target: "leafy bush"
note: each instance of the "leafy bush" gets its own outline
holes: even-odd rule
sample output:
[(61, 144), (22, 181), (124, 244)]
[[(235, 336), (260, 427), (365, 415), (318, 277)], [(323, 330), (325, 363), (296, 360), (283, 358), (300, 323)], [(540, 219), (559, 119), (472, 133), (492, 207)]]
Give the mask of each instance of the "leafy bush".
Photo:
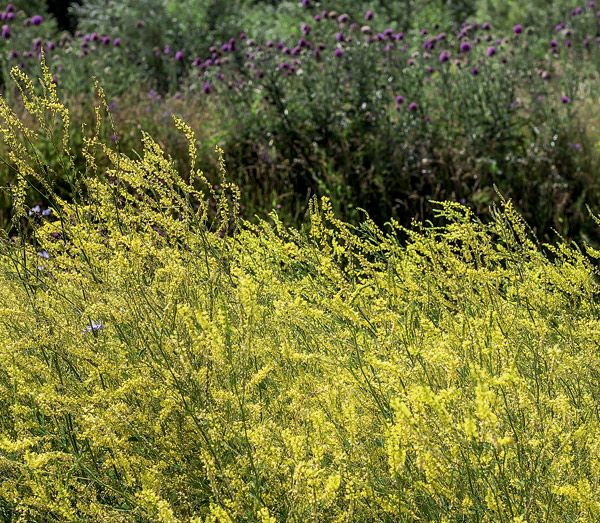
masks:
[[(391, 521), (597, 521), (600, 514), (599, 391), (597, 251), (563, 243), (539, 246), (509, 201), (486, 226), (459, 202), (437, 204), (444, 227), (418, 226), (406, 230), (392, 219), (384, 231), (367, 218), (357, 227), (336, 219), (329, 199), (311, 200), (311, 226), (303, 231), (283, 226), (275, 213), (259, 226), (237, 219), (238, 189), (224, 179), (216, 192), (197, 168), (193, 133), (179, 118), (174, 121), (189, 142), (190, 181), (184, 181), (148, 134), (141, 157), (134, 161), (100, 140), (100, 109), (93, 137), (83, 137), (86, 171), (65, 167), (65, 182), (74, 189), (70, 200), (52, 190), (59, 181), (32, 147), (56, 117), (67, 127), (68, 111), (58, 100), (50, 72), (45, 70), (42, 92), (21, 76), (26, 109), (39, 125), (25, 129), (4, 100), (0, 100), (1, 129), (20, 177), (14, 191), (14, 221), (0, 242), (0, 508), (4, 520), (55, 521)], [(39, 189), (45, 204), (29, 209), (22, 196), (28, 185)], [(67, 133), (57, 136), (57, 152), (67, 163), (72, 153)], [(112, 163), (107, 170), (97, 169), (103, 155)], [(210, 200), (217, 206), (216, 217), (209, 218)]]
[(245, 165), (291, 162), (280, 193), (288, 195), (283, 207), (291, 210), (309, 194), (317, 192), (330, 196), (338, 213), (357, 223), (359, 205), (367, 210), (376, 222), (382, 224), (390, 213), (404, 225), (428, 212), (430, 199), (466, 200), (481, 216), (494, 198), (493, 183), (516, 200), (540, 237), (550, 238), (551, 230), (577, 235), (585, 220), (584, 202), (597, 207), (594, 140), (583, 127), (583, 101), (597, 93), (589, 78), (599, 60), (598, 45), (590, 36), (596, 32), (596, 12), (589, 9), (570, 20), (565, 30), (542, 41), (527, 28), (515, 26), (507, 36), (488, 23), (463, 25), (461, 30), (444, 32), (438, 27), (420, 27), (405, 33), (357, 17), (317, 10), (313, 21), (308, 15), (292, 36), (279, 41), (243, 35), (216, 49), (206, 59), (197, 59), (199, 80), (191, 87), (190, 94), (202, 90), (222, 103), (234, 124), (224, 148), (233, 171)]

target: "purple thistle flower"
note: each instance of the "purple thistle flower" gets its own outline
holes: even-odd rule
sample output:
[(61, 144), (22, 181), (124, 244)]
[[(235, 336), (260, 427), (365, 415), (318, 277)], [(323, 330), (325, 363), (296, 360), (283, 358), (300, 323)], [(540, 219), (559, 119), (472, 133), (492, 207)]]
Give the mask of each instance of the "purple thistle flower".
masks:
[(559, 45), (557, 41), (555, 40), (551, 40), (550, 43), (551, 48), (554, 48), (558, 46)]
[(565, 43), (565, 47), (568, 48), (571, 46), (571, 40), (566, 40)]
[(336, 49), (334, 53), (336, 55), (334, 56), (341, 57), (343, 54), (343, 50), (338, 48), (339, 49)]
[(422, 29), (420, 32), (421, 36), (424, 36), (428, 34), (427, 30), (426, 29)]
[(176, 62), (177, 61), (182, 61), (184, 58), (184, 53), (181, 51), (177, 51), (175, 55)]
[(396, 95), (396, 104), (400, 105), (403, 104), (404, 100), (404, 97), (402, 95), (398, 95), (397, 97)]
[(475, 76), (479, 74), (479, 72), (477, 68), (472, 68), (470, 72), (471, 72), (471, 74)]
[(118, 37), (114, 39), (113, 44), (115, 47), (119, 47), (121, 42), (121, 38)]
[(100, 330), (104, 329), (104, 327), (100, 319), (96, 324), (92, 319), (91, 321), (91, 326), (89, 326), (83, 329), (82, 333), (94, 332)]
[(400, 41), (401, 40), (405, 37), (404, 36), (402, 32), (400, 32), (396, 34), (396, 40)]
[(557, 31), (557, 32), (562, 30), (563, 28), (564, 30), (565, 25), (566, 24), (562, 23), (555, 26), (555, 31)]
[(335, 38), (337, 42), (342, 42), (344, 39), (343, 33), (342, 32), (338, 32), (337, 34), (336, 32)]
[(91, 40), (94, 41), (98, 40), (98, 34), (94, 32), (94, 33), (91, 34), (90, 37)]
[(409, 110), (414, 111), (416, 111), (418, 107), (418, 105), (414, 102), (413, 102), (409, 104)]
[(3, 25), (2, 28), (2, 37), (6, 39), (10, 38), (11, 35), (10, 28), (8, 25)]
[(36, 15), (31, 18), (31, 24), (35, 26), (40, 25), (42, 22), (43, 21), (42, 16), (38, 15)]
[(594, 1), (590, 1), (588, 4), (591, 8), (595, 7), (596, 3)]
[(470, 43), (465, 41), (466, 42), (461, 42), (460, 47), (460, 51), (464, 53), (466, 53), (470, 51), (472, 47), (471, 47)]
[(103, 45), (109, 45), (111, 41), (111, 38), (109, 36), (105, 36), (102, 41)]
[(8, 12), (6, 15), (6, 19), (9, 20), (9, 21), (14, 19), (15, 15), (15, 13), (13, 12)]
[(447, 62), (449, 58), (449, 53), (448, 55), (447, 51), (443, 51), (439, 56), (439, 61), (442, 63)]
[(366, 21), (370, 21), (373, 17), (373, 12), (371, 11), (367, 11), (365, 15), (365, 19)]
[(7, 13), (8, 12), (10, 12), (14, 11), (14, 7), (15, 8), (13, 4), (11, 3), (9, 3), (6, 8)]
[(570, 103), (570, 101), (571, 101), (569, 97), (563, 95), (561, 99), (562, 103), (565, 104)]
[(9, 56), (11, 59), (15, 59), (19, 57), (19, 55), (18, 51), (14, 50), (9, 50)]
[(166, 55), (170, 54), (170, 47), (168, 44), (164, 49), (163, 53)]
[(309, 35), (310, 31), (311, 31), (311, 27), (308, 25), (304, 23), (301, 27), (302, 32), (305, 36)]
[(515, 35), (521, 34), (523, 30), (523, 27), (519, 24), (518, 24), (514, 26), (513, 31)]
[(496, 54), (496, 48), (494, 46), (490, 46), (487, 50), (487, 56), (490, 57)]
[(414, 59), (410, 58), (407, 63), (409, 66), (413, 66), (415, 62)]
[(210, 82), (208, 81), (206, 81), (203, 87), (203, 90), (204, 94), (209, 94), (210, 92)]
[(321, 18), (319, 14), (315, 14), (317, 15), (314, 15), (313, 20), (314, 18), (314, 21), (318, 22), (322, 19)]
[(487, 22), (486, 22), (482, 24), (482, 28), (485, 30), (489, 30), (490, 28), (490, 24)]

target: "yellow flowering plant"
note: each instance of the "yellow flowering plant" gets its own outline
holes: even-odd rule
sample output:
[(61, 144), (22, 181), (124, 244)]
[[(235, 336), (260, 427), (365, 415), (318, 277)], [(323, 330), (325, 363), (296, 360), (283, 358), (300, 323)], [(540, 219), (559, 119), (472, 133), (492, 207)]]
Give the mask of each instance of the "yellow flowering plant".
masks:
[[(0, 101), (1, 133), (13, 152), (8, 160), (18, 171), (12, 226), (0, 239), (0, 513), (4, 521), (210, 522), (243, 521), (395, 521), (476, 522), (598, 521), (600, 514), (599, 334), (597, 251), (564, 244), (538, 245), (509, 201), (492, 213), (493, 220), (485, 225), (460, 203), (437, 203), (444, 227), (419, 225), (406, 229), (391, 220), (383, 230), (367, 218), (357, 227), (336, 219), (329, 199), (311, 200), (309, 228), (304, 232), (283, 225), (275, 212), (257, 226), (238, 218), (239, 190), (225, 179), (217, 192), (196, 165), (194, 132), (180, 119), (174, 121), (189, 141), (191, 180), (184, 181), (153, 139), (145, 134), (142, 154), (135, 160), (102, 143), (98, 133), (85, 139), (86, 172), (70, 171), (68, 141), (56, 141), (65, 171), (47, 172), (35, 151), (37, 133), (54, 132), (51, 117), (68, 127), (68, 113), (44, 72), (40, 88), (16, 73), (28, 111), (39, 119), (39, 129), (24, 128), (4, 101)], [(29, 209), (22, 195), (33, 183), (52, 212)], [(60, 179), (74, 185), (73, 200), (59, 197), (52, 187)], [(106, 108), (100, 88), (96, 129)], [(113, 166), (102, 173), (97, 167), (100, 154)], [(211, 221), (206, 210), (213, 201), (217, 218)]]

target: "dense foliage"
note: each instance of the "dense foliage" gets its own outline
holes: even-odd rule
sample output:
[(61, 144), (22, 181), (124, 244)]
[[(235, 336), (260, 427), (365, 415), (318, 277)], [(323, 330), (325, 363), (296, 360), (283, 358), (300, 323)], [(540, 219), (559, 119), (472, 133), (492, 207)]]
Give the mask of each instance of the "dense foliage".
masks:
[[(158, 2), (148, 0), (115, 2), (89, 1), (71, 6), (78, 28), (74, 34), (59, 32), (52, 16), (41, 11), (44, 2), (18, 3), (3, 10), (2, 69), (6, 94), (25, 123), (29, 117), (19, 106), (18, 95), (10, 87), (9, 70), (15, 66), (37, 78), (43, 50), (55, 83), (71, 102), (71, 141), (82, 143), (81, 125), (94, 118), (92, 74), (102, 81), (117, 129), (101, 128), (102, 139), (114, 141), (119, 150), (134, 158), (143, 148), (141, 128), (152, 134), (187, 179), (186, 144), (167, 123), (175, 112), (197, 132), (198, 161), (212, 185), (219, 185), (219, 164), (212, 153), (217, 145), (223, 149), (232, 179), (242, 190), (241, 212), (250, 221), (276, 207), (284, 222), (297, 225), (305, 221), (307, 205), (312, 195), (329, 195), (336, 214), (357, 225), (363, 207), (380, 227), (392, 216), (402, 225), (431, 217), (431, 200), (461, 201), (484, 220), (492, 202), (499, 203), (494, 184), (505, 198), (512, 198), (538, 238), (549, 241), (557, 232), (567, 238), (600, 243), (600, 237), (587, 218), (586, 206), (599, 210), (597, 110), (599, 49), (598, 10), (594, 2), (508, 2), (434, 1), (352, 2), (341, 0), (329, 3), (189, 0)], [(0, 184), (16, 183), (15, 173), (9, 164), (0, 166)], [(10, 221), (9, 197), (0, 193), (0, 224)], [(72, 160), (80, 169), (86, 166), (81, 147), (75, 147)], [(42, 137), (37, 148), (52, 152), (52, 143)], [(48, 165), (59, 171), (58, 159), (47, 154)], [(33, 190), (26, 196), (30, 206), (39, 203)], [(59, 188), (66, 199), (73, 196), (68, 187)]]

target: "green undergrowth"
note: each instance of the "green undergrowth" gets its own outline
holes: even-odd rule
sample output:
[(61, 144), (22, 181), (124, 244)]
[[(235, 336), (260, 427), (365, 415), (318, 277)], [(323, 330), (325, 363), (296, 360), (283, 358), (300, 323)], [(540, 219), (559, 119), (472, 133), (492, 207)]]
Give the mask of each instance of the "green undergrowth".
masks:
[[(238, 189), (224, 180), (217, 193), (195, 167), (194, 135), (182, 121), (174, 121), (190, 142), (190, 183), (184, 182), (153, 140), (145, 135), (143, 155), (133, 161), (92, 137), (84, 141), (87, 172), (65, 171), (75, 197), (67, 202), (52, 190), (57, 181), (35, 154), (35, 141), (52, 115), (67, 116), (47, 76), (43, 94), (24, 83), (25, 106), (39, 117), (40, 129), (24, 130), (1, 101), (2, 130), (21, 182), (12, 188), (14, 220), (0, 243), (0, 517), (5, 521), (162, 521), (399, 521), (478, 522), (597, 521), (600, 517), (600, 391), (598, 251), (569, 244), (538, 245), (509, 201), (492, 213), (494, 219), (485, 225), (459, 203), (437, 203), (444, 227), (416, 224), (408, 230), (391, 221), (383, 231), (367, 218), (357, 228), (336, 219), (329, 199), (311, 200), (310, 225), (304, 231), (283, 226), (275, 213), (257, 226), (238, 218)], [(28, 209), (20, 195), (36, 186), (51, 212)], [(113, 167), (98, 174), (94, 159), (107, 156)], [(55, 141), (67, 159), (69, 144)]]

